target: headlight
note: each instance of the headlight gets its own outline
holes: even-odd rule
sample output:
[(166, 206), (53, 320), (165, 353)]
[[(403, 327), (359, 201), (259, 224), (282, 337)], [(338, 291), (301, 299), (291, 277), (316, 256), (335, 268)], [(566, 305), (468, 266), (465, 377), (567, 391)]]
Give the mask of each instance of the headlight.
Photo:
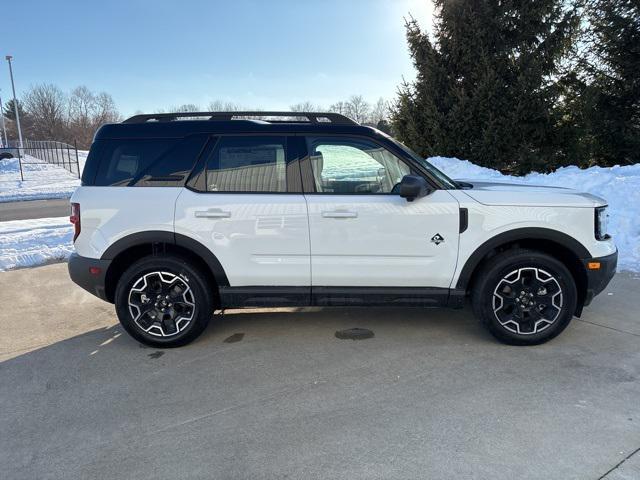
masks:
[(609, 238), (608, 231), (608, 220), (609, 216), (607, 207), (605, 206), (603, 207), (597, 207), (595, 210), (595, 236), (597, 240), (605, 240)]

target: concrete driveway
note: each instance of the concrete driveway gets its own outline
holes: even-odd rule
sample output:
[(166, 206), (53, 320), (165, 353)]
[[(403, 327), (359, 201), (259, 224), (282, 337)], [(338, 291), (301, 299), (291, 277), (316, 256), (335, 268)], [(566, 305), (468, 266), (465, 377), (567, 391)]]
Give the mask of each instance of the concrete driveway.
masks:
[[(69, 282), (64, 264), (0, 274), (0, 477), (10, 479), (132, 478), (260, 479), (265, 478), (317, 479), (640, 479), (640, 423), (640, 281), (625, 274), (617, 275), (609, 289), (555, 341), (538, 347), (509, 347), (497, 343), (477, 323), (468, 311), (440, 311), (402, 308), (372, 309), (325, 308), (233, 311), (217, 316), (200, 340), (182, 349), (158, 350), (141, 347), (117, 326), (112, 306), (90, 296)], [(374, 331), (375, 338), (357, 341), (335, 339), (336, 330), (360, 326)]]

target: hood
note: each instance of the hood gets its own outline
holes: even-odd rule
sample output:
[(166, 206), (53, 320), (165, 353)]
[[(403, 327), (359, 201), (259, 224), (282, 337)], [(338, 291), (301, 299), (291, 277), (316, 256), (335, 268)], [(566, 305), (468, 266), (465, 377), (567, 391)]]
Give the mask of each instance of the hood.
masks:
[(588, 193), (583, 193), (569, 188), (521, 184), (471, 180), (461, 180), (456, 181), (472, 185), (473, 188), (465, 189), (464, 192), (475, 200), (485, 205), (508, 206), (545, 206), (594, 208), (594, 207), (606, 205), (606, 200)]

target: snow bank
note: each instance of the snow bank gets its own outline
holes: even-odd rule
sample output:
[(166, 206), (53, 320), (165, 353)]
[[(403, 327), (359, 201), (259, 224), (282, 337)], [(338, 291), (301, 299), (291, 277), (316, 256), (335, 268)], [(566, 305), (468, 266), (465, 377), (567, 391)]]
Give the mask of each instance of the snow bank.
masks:
[(614, 238), (619, 250), (619, 263), (618, 270), (628, 270), (640, 272), (640, 164), (625, 166), (616, 166), (607, 168), (597, 167), (582, 169), (574, 166), (561, 168), (551, 174), (532, 173), (522, 177), (516, 177), (504, 175), (497, 171), (479, 166), (467, 161), (454, 158), (432, 157), (428, 161), (454, 179), (487, 179), (515, 183), (566, 187), (593, 194), (605, 198), (609, 204), (609, 232)]
[[(14, 158), (0, 160), (0, 202), (5, 202), (23, 200), (34, 200), (64, 198), (69, 198), (80, 184), (80, 180), (75, 176), (60, 166), (46, 163), (36, 158), (26, 155), (24, 159), (29, 163), (23, 164), (24, 182), (20, 178), (20, 171), (18, 159)], [(83, 168), (87, 153), (86, 151), (78, 151), (81, 172)]]
[(69, 217), (60, 217), (0, 222), (0, 271), (43, 264), (51, 261), (67, 259), (73, 250), (72, 240), (73, 236), (73, 228), (69, 221)]

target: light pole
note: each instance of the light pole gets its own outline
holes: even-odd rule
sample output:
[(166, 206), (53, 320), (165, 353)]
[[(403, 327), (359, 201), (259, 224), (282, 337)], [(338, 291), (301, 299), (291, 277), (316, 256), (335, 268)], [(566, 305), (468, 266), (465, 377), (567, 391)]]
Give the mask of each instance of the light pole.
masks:
[(6, 130), (2, 100), (1, 95), (0, 97), (0, 117), (2, 122), (3, 136), (2, 146), (8, 147), (8, 140)]
[(15, 88), (12, 69), (12, 65), (11, 61), (13, 57), (10, 54), (5, 57), (8, 62), (9, 66), (11, 82), (12, 88), (14, 105), (15, 111), (17, 128), (18, 132), (19, 140), (19, 148), (22, 149), (23, 147), (23, 142), (20, 122), (19, 113), (18, 103), (16, 97)]

